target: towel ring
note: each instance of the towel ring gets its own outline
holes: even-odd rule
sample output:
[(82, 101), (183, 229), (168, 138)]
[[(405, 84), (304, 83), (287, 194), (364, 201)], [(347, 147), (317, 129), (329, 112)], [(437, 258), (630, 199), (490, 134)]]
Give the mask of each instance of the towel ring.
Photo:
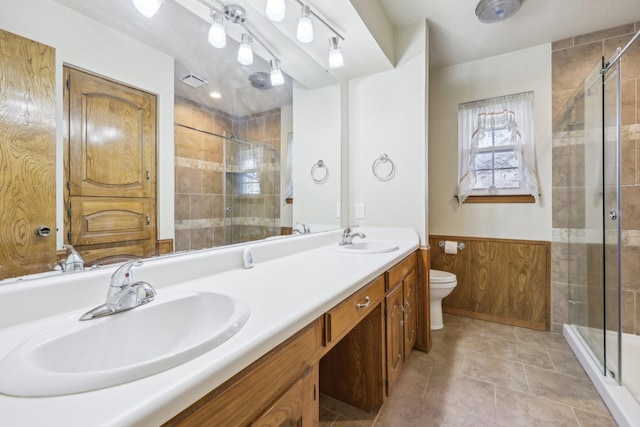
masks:
[[(325, 164), (324, 164), (323, 160), (319, 160), (311, 167), (311, 176), (314, 182), (319, 183), (324, 183), (328, 179), (329, 175), (329, 171)], [(324, 169), (324, 174), (322, 173), (321, 169)]]
[[(389, 158), (387, 154), (382, 154), (373, 162), (372, 167), (372, 171), (375, 177), (380, 180), (385, 181), (391, 179), (395, 173), (395, 169), (393, 161)], [(380, 165), (386, 163), (390, 163), (390, 171), (386, 174), (380, 174), (377, 170)]]

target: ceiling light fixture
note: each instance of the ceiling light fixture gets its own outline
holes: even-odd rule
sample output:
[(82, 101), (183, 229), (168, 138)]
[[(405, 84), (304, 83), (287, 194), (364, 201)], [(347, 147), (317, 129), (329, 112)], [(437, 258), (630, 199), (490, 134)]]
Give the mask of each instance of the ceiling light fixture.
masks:
[(213, 21), (208, 34), (208, 42), (213, 46), (217, 48), (224, 48), (226, 45), (226, 32), (223, 21), (223, 16), (216, 12), (211, 10), (212, 21)]
[(301, 15), (298, 21), (297, 30), (297, 38), (300, 42), (305, 43), (310, 43), (313, 39), (313, 26), (312, 22), (310, 18), (310, 9), (308, 5), (303, 4), (301, 8)]
[(275, 22), (280, 22), (284, 19), (286, 10), (285, 4), (285, 0), (267, 0), (265, 13), (269, 19)]
[(243, 33), (241, 37), (241, 43), (238, 51), (237, 58), (238, 62), (243, 65), (248, 66), (253, 64), (253, 53), (251, 45), (252, 43), (252, 36), (248, 33)]
[(278, 60), (273, 58), (270, 62), (271, 67), (270, 78), (272, 87), (273, 86), (279, 86), (284, 84), (284, 77), (280, 69)]
[(210, 97), (214, 99), (219, 99), (223, 96), (219, 93), (220, 92), (214, 91), (210, 93)]
[(344, 61), (341, 52), (341, 50), (338, 44), (338, 37), (331, 37), (329, 40), (329, 67), (332, 69), (340, 68), (344, 66)]
[(520, 8), (524, 0), (481, 0), (476, 7), (475, 13), (479, 20), (484, 23), (493, 23), (502, 21), (514, 15)]
[(164, 0), (133, 0), (133, 3), (137, 10), (143, 15), (148, 18), (152, 17), (159, 9), (164, 2)]

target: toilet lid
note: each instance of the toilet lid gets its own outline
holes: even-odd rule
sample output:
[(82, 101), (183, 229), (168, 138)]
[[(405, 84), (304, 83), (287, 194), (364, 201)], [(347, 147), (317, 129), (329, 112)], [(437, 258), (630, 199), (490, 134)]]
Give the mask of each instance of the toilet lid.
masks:
[(430, 283), (435, 284), (450, 283), (456, 281), (456, 276), (455, 274), (443, 271), (431, 269), (430, 272)]

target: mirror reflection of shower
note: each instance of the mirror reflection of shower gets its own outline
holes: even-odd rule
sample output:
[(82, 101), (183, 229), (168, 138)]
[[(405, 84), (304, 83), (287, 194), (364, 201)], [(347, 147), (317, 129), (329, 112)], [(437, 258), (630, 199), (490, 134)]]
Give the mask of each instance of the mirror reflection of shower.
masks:
[(280, 234), (279, 220), (280, 214), (279, 195), (280, 181), (280, 170), (276, 148), (268, 144), (259, 142), (247, 142), (236, 139), (233, 135), (225, 142), (225, 185), (226, 193), (225, 197), (226, 213), (225, 224), (226, 242), (230, 244), (262, 239)]

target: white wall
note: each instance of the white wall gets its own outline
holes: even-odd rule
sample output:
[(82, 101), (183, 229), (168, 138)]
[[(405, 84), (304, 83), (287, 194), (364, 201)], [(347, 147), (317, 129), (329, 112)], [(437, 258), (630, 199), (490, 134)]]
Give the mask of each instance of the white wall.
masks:
[[(339, 83), (315, 90), (308, 90), (295, 83), (293, 94), (293, 135), (294, 153), (293, 176), (294, 186), (293, 223), (330, 224), (336, 227), (340, 226), (340, 219), (336, 218), (336, 207), (340, 200), (340, 189), (341, 161), (340, 156), (341, 134), (341, 91)], [(321, 159), (329, 170), (329, 176), (325, 183), (317, 183), (312, 180), (311, 173), (312, 166)], [(325, 176), (318, 171), (317, 177)]]
[(280, 183), (280, 227), (292, 227), (293, 223), (293, 206), (285, 202), (287, 183), (284, 178), (287, 165), (288, 135), (293, 132), (293, 105), (282, 106), (280, 111), (281, 123), (281, 133), (280, 156), (280, 172), (281, 176)]
[[(422, 245), (426, 242), (427, 228), (426, 213), (427, 191), (427, 149), (426, 145), (427, 125), (428, 58), (426, 53), (428, 49), (428, 35), (426, 23), (422, 22), (397, 29), (395, 35), (395, 50), (398, 61), (396, 69), (351, 81), (349, 85), (350, 157), (350, 223), (374, 226), (409, 226), (419, 233)], [(378, 180), (372, 173), (373, 162), (384, 152), (395, 164), (395, 175), (388, 181)], [(365, 220), (355, 219), (355, 203), (365, 203)]]
[[(106, 27), (50, 0), (22, 0), (17, 1), (3, 1), (0, 7), (0, 28), (47, 45), (56, 48), (57, 157), (58, 185), (57, 228), (63, 231), (62, 181), (62, 147), (63, 143), (62, 108), (63, 97), (62, 66), (66, 64), (96, 73), (158, 95), (158, 210), (159, 214), (158, 239), (174, 238), (174, 143), (173, 132), (174, 110), (174, 63), (173, 58)], [(62, 242), (62, 233), (58, 233), (58, 247)]]
[[(547, 44), (485, 59), (432, 71), (430, 83), (429, 114), (429, 234), (454, 235), (476, 237), (526, 239), (551, 241), (551, 137), (552, 102), (551, 95), (551, 46)], [(460, 207), (453, 196), (457, 185), (457, 110), (460, 103), (516, 93), (533, 90), (534, 99), (536, 158), (539, 181), (540, 202), (536, 204), (465, 204)]]

